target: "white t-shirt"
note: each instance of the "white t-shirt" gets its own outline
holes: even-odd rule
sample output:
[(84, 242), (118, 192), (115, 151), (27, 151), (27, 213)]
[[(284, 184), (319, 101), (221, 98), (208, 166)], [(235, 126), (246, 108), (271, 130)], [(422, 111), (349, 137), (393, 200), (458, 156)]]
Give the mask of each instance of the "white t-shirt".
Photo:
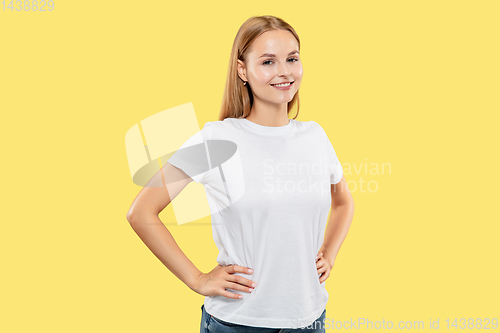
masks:
[(325, 229), (331, 205), (331, 184), (339, 183), (343, 174), (343, 168), (328, 137), (322, 127), (314, 121), (303, 122), (291, 119), (286, 126), (273, 127), (260, 125), (243, 118), (227, 118), (222, 121), (207, 122), (201, 131), (186, 141), (182, 148), (198, 143), (189, 155), (178, 151), (167, 161), (187, 173), (196, 182), (204, 185), (211, 213), (213, 238), (219, 251), (217, 262), (223, 266), (234, 264), (252, 268), (253, 274), (234, 273), (256, 282), (257, 286), (251, 293), (230, 289), (228, 291), (244, 295), (243, 299), (232, 299), (222, 296), (205, 297), (204, 305), (208, 313), (224, 321), (241, 325), (274, 328), (296, 328), (309, 325), (323, 313), (329, 298), (324, 282), (320, 284), (316, 266), (316, 256), (323, 243)]

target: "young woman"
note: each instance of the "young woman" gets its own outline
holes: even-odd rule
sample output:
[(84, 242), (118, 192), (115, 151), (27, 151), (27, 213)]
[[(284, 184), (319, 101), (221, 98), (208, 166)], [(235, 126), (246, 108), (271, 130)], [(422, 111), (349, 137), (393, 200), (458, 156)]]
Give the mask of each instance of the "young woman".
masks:
[[(337, 254), (346, 236), (353, 216), (354, 204), (346, 183), (341, 164), (323, 128), (314, 121), (304, 122), (288, 118), (291, 108), (299, 103), (298, 91), (303, 76), (299, 37), (290, 25), (275, 16), (251, 17), (241, 26), (234, 41), (221, 113), (218, 121), (206, 123), (200, 133), (208, 155), (203, 159), (181, 153), (183, 146), (165, 163), (164, 174), (177, 181), (166, 188), (145, 187), (135, 200), (127, 216), (134, 230), (158, 258), (179, 278), (194, 291), (205, 296), (200, 332), (323, 332), (328, 296), (325, 286)], [(211, 211), (213, 237), (219, 251), (216, 268), (207, 273), (200, 272), (180, 249), (157, 216), (191, 180), (204, 185)], [(326, 233), (325, 228), (330, 208), (332, 212)]]

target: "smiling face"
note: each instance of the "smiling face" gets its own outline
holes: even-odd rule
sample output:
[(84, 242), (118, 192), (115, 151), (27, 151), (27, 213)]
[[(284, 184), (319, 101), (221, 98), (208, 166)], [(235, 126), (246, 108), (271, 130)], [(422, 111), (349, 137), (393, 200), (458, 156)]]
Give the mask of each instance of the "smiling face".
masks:
[[(251, 46), (247, 54), (245, 63), (238, 59), (238, 73), (241, 78), (249, 84), (254, 95), (254, 99), (257, 99), (265, 103), (287, 103), (291, 101), (299, 88), (303, 74), (303, 68), (300, 60), (298, 43), (292, 33), (286, 30), (270, 30), (257, 37)], [(274, 85), (283, 82), (293, 82), (290, 86), (278, 87)]]

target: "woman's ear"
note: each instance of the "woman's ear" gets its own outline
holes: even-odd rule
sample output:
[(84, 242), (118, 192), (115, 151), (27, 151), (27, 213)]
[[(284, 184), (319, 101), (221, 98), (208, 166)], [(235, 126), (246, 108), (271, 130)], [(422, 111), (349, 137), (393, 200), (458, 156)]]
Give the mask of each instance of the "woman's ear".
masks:
[(243, 81), (247, 81), (246, 75), (246, 71), (244, 62), (240, 60), (238, 60), (238, 65), (237, 67), (238, 75)]

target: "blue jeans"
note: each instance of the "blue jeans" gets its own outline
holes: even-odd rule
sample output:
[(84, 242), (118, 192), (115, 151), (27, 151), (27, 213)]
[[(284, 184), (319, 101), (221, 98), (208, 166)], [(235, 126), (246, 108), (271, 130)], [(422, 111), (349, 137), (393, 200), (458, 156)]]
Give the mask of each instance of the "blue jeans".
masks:
[(297, 333), (301, 332), (314, 333), (325, 333), (324, 321), (326, 316), (326, 308), (323, 312), (322, 315), (309, 326), (296, 328), (284, 328), (280, 329), (278, 328), (256, 327), (242, 325), (226, 322), (207, 313), (203, 304), (201, 307), (202, 312), (202, 316), (200, 329), (200, 333), (290, 333)]

